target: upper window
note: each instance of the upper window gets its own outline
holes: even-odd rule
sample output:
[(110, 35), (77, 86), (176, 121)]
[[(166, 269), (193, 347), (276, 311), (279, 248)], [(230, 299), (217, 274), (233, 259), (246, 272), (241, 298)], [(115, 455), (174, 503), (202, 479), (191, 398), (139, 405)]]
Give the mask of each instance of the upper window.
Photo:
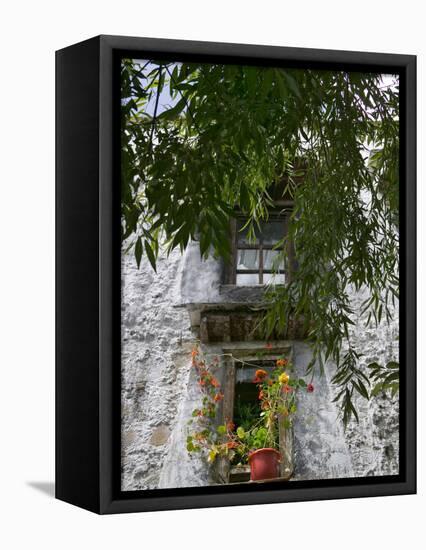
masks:
[(287, 281), (288, 276), (281, 254), (282, 250), (278, 247), (280, 242), (287, 233), (288, 215), (281, 214), (270, 214), (269, 219), (260, 222), (259, 227), (255, 226), (254, 236), (249, 234), (249, 230), (246, 226), (247, 218), (240, 217), (233, 221), (232, 235), (233, 245), (232, 249), (233, 255), (228, 277), (228, 283), (242, 286), (263, 285), (270, 283), (283, 284)]

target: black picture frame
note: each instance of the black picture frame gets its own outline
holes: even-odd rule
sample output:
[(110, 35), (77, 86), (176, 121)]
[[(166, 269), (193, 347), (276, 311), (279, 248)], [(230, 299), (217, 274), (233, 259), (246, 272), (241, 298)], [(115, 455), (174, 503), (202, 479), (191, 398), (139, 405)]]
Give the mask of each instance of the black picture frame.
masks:
[[(295, 501), (407, 494), (416, 493), (416, 56), (405, 55), (323, 50), (111, 36), (102, 35), (56, 52), (56, 498), (100, 514)], [(120, 301), (119, 100), (118, 64), (123, 55), (142, 58), (148, 55), (168, 58), (262, 64), (266, 65), (388, 72), (400, 74), (401, 120), (400, 150), (401, 202), (400, 225), (401, 245), (400, 354), (401, 376), (400, 403), (400, 473), (396, 476), (296, 482), (285, 485), (278, 483), (267, 486), (218, 486), (124, 492), (120, 489)]]

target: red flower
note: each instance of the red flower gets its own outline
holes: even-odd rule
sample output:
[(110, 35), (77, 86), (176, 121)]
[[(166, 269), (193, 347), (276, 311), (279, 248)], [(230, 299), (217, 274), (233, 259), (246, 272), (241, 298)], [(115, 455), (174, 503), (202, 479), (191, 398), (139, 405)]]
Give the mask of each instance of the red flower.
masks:
[(307, 392), (312, 393), (314, 391), (314, 387), (312, 383), (309, 383), (307, 386)]

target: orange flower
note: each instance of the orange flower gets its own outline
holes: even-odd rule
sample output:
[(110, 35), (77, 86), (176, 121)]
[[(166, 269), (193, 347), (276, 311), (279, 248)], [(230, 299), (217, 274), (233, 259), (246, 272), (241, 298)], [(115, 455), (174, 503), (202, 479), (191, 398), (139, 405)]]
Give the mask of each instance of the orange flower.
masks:
[(292, 388), (286, 384), (287, 385), (284, 385), (282, 389), (283, 389), (283, 392), (288, 393), (290, 393), (292, 390)]
[(264, 378), (267, 376), (267, 372), (266, 371), (262, 369), (258, 369), (255, 373), (255, 377), (253, 381), (255, 383), (259, 383), (263, 382)]
[(228, 449), (230, 449), (238, 447), (238, 443), (234, 441), (231, 441), (226, 444), (226, 445)]
[(193, 348), (192, 352), (191, 353), (192, 357), (195, 358), (198, 354), (199, 353), (197, 348)]
[(214, 401), (217, 402), (222, 400), (224, 396), (222, 393), (216, 393), (214, 397)]
[(288, 364), (288, 360), (284, 359), (279, 359), (276, 361), (276, 365), (279, 367), (283, 367), (287, 365)]
[(227, 428), (229, 431), (233, 431), (235, 429), (235, 425), (232, 421), (228, 421), (227, 424)]
[(258, 395), (258, 399), (261, 400), (262, 400), (264, 396), (264, 392), (261, 390)]
[(220, 386), (220, 384), (218, 380), (214, 377), (212, 377), (211, 380), (211, 384), (216, 388)]

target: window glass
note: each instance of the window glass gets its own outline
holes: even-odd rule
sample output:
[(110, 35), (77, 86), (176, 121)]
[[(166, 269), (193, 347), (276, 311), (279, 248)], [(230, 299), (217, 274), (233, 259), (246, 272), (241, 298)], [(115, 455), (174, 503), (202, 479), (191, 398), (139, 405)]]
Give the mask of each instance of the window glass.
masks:
[(262, 223), (262, 238), (264, 244), (271, 245), (275, 244), (283, 238), (284, 228), (283, 221), (270, 221)]
[[(236, 223), (236, 232), (234, 246), (236, 248), (235, 255), (235, 278), (233, 278), (234, 284), (246, 286), (265, 284), (283, 284), (285, 281), (285, 269), (284, 260), (279, 258), (283, 252), (279, 249), (273, 249), (277, 244), (282, 242), (286, 225), (284, 217), (278, 217), (274, 213), (269, 220), (260, 222), (259, 226), (255, 225), (254, 230), (255, 234), (253, 240), (250, 239), (248, 228), (244, 226), (248, 221), (242, 218), (237, 218)], [(273, 277), (268, 271), (278, 271), (277, 276)], [(255, 271), (258, 273), (247, 273), (247, 271)]]
[(237, 250), (237, 269), (240, 270), (251, 269), (249, 270), (259, 269), (259, 250)]
[(264, 264), (263, 266), (265, 270), (284, 270), (284, 264), (282, 258), (280, 263), (278, 261), (278, 257), (280, 253), (278, 250), (269, 250), (265, 249), (263, 252), (263, 260)]
[(264, 284), (270, 284), (268, 283), (277, 284), (284, 284), (285, 280), (285, 275), (283, 274), (270, 274), (264, 273), (263, 276), (263, 280)]
[(259, 284), (259, 274), (257, 273), (251, 274), (247, 274), (237, 273), (236, 278), (236, 284), (239, 285), (245, 286), (246, 285), (255, 285)]

